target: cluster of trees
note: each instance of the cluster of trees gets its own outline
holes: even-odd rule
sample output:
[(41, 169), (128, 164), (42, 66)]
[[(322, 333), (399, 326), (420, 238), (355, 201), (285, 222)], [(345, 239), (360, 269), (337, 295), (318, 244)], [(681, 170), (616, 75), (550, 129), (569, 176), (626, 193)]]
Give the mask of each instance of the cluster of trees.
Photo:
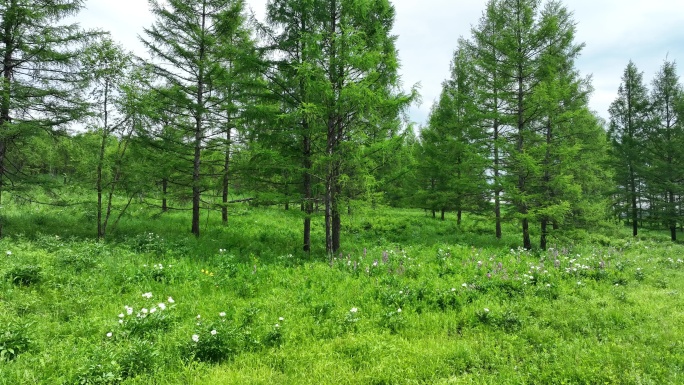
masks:
[(501, 218), (514, 218), (520, 222), (524, 248), (531, 249), (530, 223), (538, 223), (541, 248), (546, 248), (549, 227), (574, 226), (604, 218), (605, 201), (603, 180), (608, 176), (604, 168), (607, 142), (601, 122), (588, 108), (588, 98), (591, 88), (589, 80), (580, 76), (574, 63), (583, 46), (575, 42), (575, 24), (569, 11), (557, 1), (521, 0), (492, 0), (488, 4), (479, 24), (473, 27), (471, 39), (461, 39), (454, 54), (451, 77), (444, 82), (440, 98), (433, 108), (426, 128), (421, 133), (419, 163), (419, 174), (423, 200), (432, 210), (456, 210), (459, 214), (463, 210), (492, 210), (496, 225), (495, 235), (501, 237)]
[[(19, 193), (33, 175), (63, 174), (74, 182), (93, 186), (97, 196), (98, 237), (105, 237), (111, 219), (124, 213), (134, 196), (152, 194), (161, 197), (161, 210), (168, 210), (167, 196), (192, 205), (191, 232), (200, 235), (200, 208), (220, 209), (226, 223), (231, 186), (258, 193), (258, 198), (274, 203), (299, 203), (304, 212), (303, 249), (310, 250), (311, 217), (320, 203), (325, 209), (326, 249), (330, 254), (340, 248), (341, 216), (344, 199), (359, 196), (378, 187), (382, 168), (388, 164), (401, 140), (403, 114), (417, 94), (401, 91), (395, 37), (391, 35), (395, 12), (388, 0), (269, 0), (266, 21), (261, 25), (247, 15), (244, 0), (187, 0), (148, 1), (157, 20), (140, 36), (152, 59), (140, 61), (100, 31), (80, 31), (76, 25), (62, 25), (64, 18), (77, 12), (84, 2), (75, 0), (37, 1), (2, 0), (3, 76), (0, 157), (0, 188)], [(81, 132), (68, 136), (68, 127), (81, 126)], [(127, 196), (127, 204), (117, 204), (116, 196)]]
[(156, 20), (140, 37), (152, 57), (147, 61), (135, 57), (100, 31), (83, 31), (62, 21), (78, 12), (84, 2), (76, 0), (0, 0), (0, 44), (3, 77), (0, 92), (0, 192), (10, 190), (17, 197), (38, 183), (80, 184), (93, 189), (92, 206), (97, 215), (97, 236), (103, 239), (137, 196), (165, 211), (192, 207), (191, 231), (199, 237), (201, 209), (221, 211), (223, 223), (228, 223), (228, 207), (234, 200), (249, 199), (268, 204), (296, 205), (303, 217), (302, 248), (310, 251), (312, 218), (323, 211), (326, 251), (330, 254), (339, 250), (343, 215), (354, 200), (421, 208), (435, 212), (468, 212), (490, 213), (496, 224), (492, 234), (501, 238), (504, 219), (520, 222), (524, 248), (531, 248), (530, 225), (539, 225), (540, 247), (545, 248), (550, 229), (584, 226), (605, 219), (611, 195), (621, 208), (637, 205), (630, 213), (676, 227), (681, 218), (678, 164), (680, 92), (673, 63), (665, 66), (651, 96), (625, 84), (611, 110), (610, 136), (588, 105), (589, 79), (581, 77), (573, 64), (583, 46), (575, 42), (575, 24), (569, 11), (559, 1), (525, 0), (490, 0), (470, 39), (459, 39), (450, 74), (419, 138), (406, 122), (405, 110), (418, 98), (415, 89), (405, 92), (401, 87), (393, 27), (394, 9), (389, 0), (268, 0), (266, 19), (260, 24), (246, 13), (244, 0), (148, 0)]
[(629, 63), (624, 71), (617, 98), (611, 105), (609, 110), (610, 116), (609, 135), (611, 140), (615, 175), (614, 207), (616, 215), (625, 218), (631, 223), (634, 237), (638, 234), (639, 225), (664, 226), (670, 230), (672, 240), (677, 241), (677, 227), (683, 225), (684, 210), (684, 91), (678, 77), (675, 62), (665, 61), (653, 80), (650, 92), (644, 83), (642, 74), (633, 62)]

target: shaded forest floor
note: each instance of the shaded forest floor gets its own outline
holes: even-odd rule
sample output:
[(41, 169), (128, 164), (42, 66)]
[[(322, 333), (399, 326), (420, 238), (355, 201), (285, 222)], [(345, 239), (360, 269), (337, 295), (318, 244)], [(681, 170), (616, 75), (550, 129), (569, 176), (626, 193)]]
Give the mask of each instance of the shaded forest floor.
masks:
[(344, 224), (343, 253), (330, 262), (324, 256), (322, 218), (314, 219), (312, 255), (300, 253), (301, 212), (233, 205), (228, 225), (221, 225), (218, 212), (203, 216), (202, 238), (190, 237), (188, 212), (160, 213), (137, 203), (106, 242), (93, 241), (94, 215), (81, 207), (62, 208), (12, 203), (3, 205), (6, 237), (0, 241), (0, 384), (461, 384), (580, 383), (660, 384), (681, 382), (684, 365), (684, 246), (670, 243), (666, 233), (648, 232), (634, 240), (626, 229), (608, 225), (599, 231), (556, 235), (549, 251), (520, 251), (517, 227), (508, 224), (503, 240), (493, 240), (491, 220), (468, 216), (460, 227), (451, 216), (444, 223), (419, 211), (354, 207)]

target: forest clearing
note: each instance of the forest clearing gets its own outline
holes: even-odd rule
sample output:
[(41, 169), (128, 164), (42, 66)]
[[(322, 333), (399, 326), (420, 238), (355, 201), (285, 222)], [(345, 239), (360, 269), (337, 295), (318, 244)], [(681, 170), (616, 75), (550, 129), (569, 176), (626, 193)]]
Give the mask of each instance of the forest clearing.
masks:
[(590, 107), (594, 79), (576, 68), (583, 49), (573, 12), (561, 2), (541, 0), (489, 0), (466, 36), (452, 38), (450, 71), (423, 125), (411, 120), (409, 110), (420, 102), (420, 83), (404, 87), (395, 26), (396, 9), (389, 0), (268, 0), (261, 21), (240, 0), (151, 0), (147, 3), (154, 20), (137, 35), (149, 56), (139, 57), (100, 29), (82, 29), (76, 21), (84, 0), (0, 0), (0, 384), (666, 384), (684, 383), (684, 321), (681, 297), (684, 289), (684, 95), (675, 60), (665, 59), (649, 84), (633, 60), (626, 64), (606, 119)]

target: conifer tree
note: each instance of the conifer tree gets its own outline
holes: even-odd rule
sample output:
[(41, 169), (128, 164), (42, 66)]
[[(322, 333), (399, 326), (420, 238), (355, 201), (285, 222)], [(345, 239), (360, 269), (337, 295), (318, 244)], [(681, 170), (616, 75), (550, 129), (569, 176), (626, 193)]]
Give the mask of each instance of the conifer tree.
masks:
[(644, 185), (644, 142), (649, 123), (649, 115), (650, 103), (647, 89), (643, 82), (643, 75), (631, 60), (624, 71), (621, 83), (618, 90), (618, 96), (609, 108), (610, 120), (609, 134), (612, 143), (613, 161), (617, 190), (615, 194), (617, 201), (619, 214), (627, 216), (632, 225), (633, 236), (637, 236), (640, 216), (640, 205), (643, 197), (642, 192)]
[(151, 11), (157, 18), (152, 27), (144, 29), (146, 38), (140, 38), (153, 57), (152, 66), (164, 87), (156, 86), (159, 97), (165, 101), (167, 111), (173, 119), (170, 127), (179, 131), (180, 135), (174, 146), (185, 153), (180, 155), (191, 161), (192, 217), (191, 233), (199, 236), (201, 194), (207, 189), (208, 181), (203, 177), (202, 160), (207, 143), (217, 135), (227, 132), (225, 144), (230, 143), (230, 132), (233, 123), (232, 116), (234, 109), (227, 106), (234, 102), (230, 79), (231, 63), (235, 63), (231, 45), (242, 33), (242, 24), (245, 20), (244, 14), (244, 0), (171, 0), (163, 2), (150, 0)]
[[(330, 255), (340, 249), (341, 217), (340, 203), (343, 196), (343, 180), (349, 180), (354, 151), (359, 148), (359, 144), (374, 139), (383, 140), (391, 136), (390, 131), (397, 129), (394, 118), (410, 101), (410, 97), (399, 92), (399, 86), (397, 53), (391, 33), (394, 19), (394, 9), (388, 0), (321, 0), (303, 1), (269, 1), (269, 21), (278, 34), (275, 38), (278, 55), (287, 58), (278, 65), (289, 74), (292, 82), (284, 85), (284, 106), (293, 118), (288, 121), (295, 127), (302, 144), (303, 174), (305, 178), (310, 177), (314, 169), (321, 171), (318, 177), (323, 181), (326, 231), (326, 251)], [(272, 76), (271, 80), (285, 82), (284, 76)], [(312, 145), (313, 140), (320, 140), (320, 144)], [(304, 181), (305, 191), (310, 184)], [(307, 244), (305, 231), (305, 249)]]
[[(478, 27), (473, 30), (474, 40), (471, 46), (482, 90), (480, 103), (485, 111), (485, 121), (491, 123), (493, 133), (494, 181), (495, 199), (502, 190), (515, 208), (522, 227), (523, 248), (532, 248), (529, 224), (535, 217), (535, 202), (541, 202), (538, 180), (542, 176), (541, 167), (547, 154), (538, 150), (545, 140), (544, 129), (544, 107), (549, 101), (540, 97), (540, 93), (550, 74), (558, 73), (563, 66), (569, 67), (565, 72), (572, 71), (573, 59), (582, 47), (574, 42), (575, 27), (570, 14), (559, 2), (551, 1), (544, 3), (540, 0), (491, 0)], [(498, 170), (500, 161), (505, 166), (501, 170), (504, 176), (500, 185), (496, 179), (501, 176)], [(553, 103), (559, 103), (563, 100), (553, 99)], [(500, 152), (506, 158), (502, 162)]]
[(476, 96), (475, 82), (473, 77), (474, 69), (469, 53), (461, 42), (461, 47), (456, 50), (452, 64), (452, 77), (444, 82), (442, 92), (430, 115), (428, 128), (422, 133), (423, 159), (425, 170), (430, 175), (428, 183), (423, 182), (431, 208), (441, 210), (443, 219), (445, 210), (456, 210), (457, 220), (460, 225), (462, 212), (467, 209), (472, 210), (484, 205), (486, 184), (485, 170), (488, 165), (485, 142), (486, 134), (479, 123), (479, 114)]
[[(62, 24), (63, 20), (78, 13), (84, 2), (79, 0), (2, 0), (0, 4), (0, 71), (2, 75), (0, 82), (0, 196), (8, 184), (12, 185), (17, 182), (15, 170), (6, 160), (10, 151), (21, 151), (23, 142), (42, 130), (53, 131), (65, 128), (66, 124), (82, 117), (85, 112), (85, 105), (81, 100), (82, 78), (77, 66), (77, 58), (84, 45), (95, 33), (82, 31), (76, 24)], [(2, 232), (2, 223), (0, 217), (0, 235)]]
[(684, 182), (684, 125), (683, 117), (684, 91), (679, 81), (675, 62), (666, 61), (662, 66), (653, 82), (650, 98), (651, 105), (652, 123), (646, 132), (645, 155), (647, 166), (645, 178), (649, 193), (651, 206), (649, 210), (652, 217), (664, 224), (670, 231), (672, 241), (677, 241), (677, 225), (682, 219), (680, 215), (679, 201), (684, 193), (682, 186)]

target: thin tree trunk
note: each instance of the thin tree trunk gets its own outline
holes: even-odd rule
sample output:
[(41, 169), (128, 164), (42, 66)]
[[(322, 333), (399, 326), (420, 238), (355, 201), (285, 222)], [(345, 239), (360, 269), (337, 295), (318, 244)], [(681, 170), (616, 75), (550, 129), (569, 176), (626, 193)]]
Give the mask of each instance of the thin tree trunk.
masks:
[(228, 209), (229, 187), (230, 154), (231, 138), (230, 118), (229, 117), (228, 127), (226, 135), (226, 145), (224, 163), (223, 177), (222, 184), (222, 223), (225, 225), (228, 221)]
[[(4, 139), (0, 139), (0, 205), (2, 202), (2, 193), (4, 189), (4, 182), (5, 168), (4, 168), (6, 152), (6, 143)], [(2, 214), (0, 214), (0, 238), (2, 238), (3, 232), (3, 228), (4, 220)], [(0, 129), (3, 129), (4, 124), (2, 117), (0, 117)]]
[(310, 252), (311, 242), (311, 217), (313, 213), (313, 202), (311, 170), (312, 166), (311, 155), (311, 144), (308, 129), (308, 123), (304, 122), (304, 127), (305, 133), (303, 142), (304, 146), (304, 205), (303, 205), (305, 214), (303, 226), (303, 250), (306, 252)]
[(459, 225), (460, 227), (462, 220), (462, 211), (460, 208), (457, 212), (457, 225)]
[(630, 188), (631, 196), (631, 214), (633, 234), (635, 238), (638, 234), (638, 206), (637, 202), (636, 181), (636, 179), (633, 171), (630, 165), (630, 178), (631, 184)]
[(674, 209), (675, 205), (675, 197), (673, 191), (668, 191), (668, 200), (670, 208), (669, 207), (670, 215), (669, 220), (669, 224), (671, 235), (671, 240), (676, 243), (677, 237), (677, 222), (675, 216), (676, 210)]
[[(193, 168), (192, 193), (192, 218), (191, 231), (196, 237), (200, 237), (200, 213), (201, 195), (200, 176), (201, 154), (203, 135), (202, 123), (203, 113), (202, 109), (204, 105), (204, 74), (205, 46), (203, 42), (199, 48), (199, 65), (196, 100), (198, 108), (195, 112), (195, 130), (194, 145)], [(205, 34), (206, 12), (206, 4), (203, 4), (202, 14), (199, 16), (202, 18), (201, 25), (201, 33)]]
[(167, 198), (168, 184), (168, 180), (165, 176), (162, 180), (162, 212), (168, 212), (168, 202)]
[(548, 232), (547, 228), (548, 224), (548, 220), (545, 218), (541, 220), (541, 228), (540, 243), (540, 247), (543, 251), (547, 249), (547, 236)]
[[(11, 99), (10, 88), (12, 77), (12, 65), (13, 61), (12, 57), (14, 50), (14, 45), (11, 38), (12, 34), (12, 24), (8, 22), (3, 24), (5, 24), (2, 38), (5, 51), (3, 59), (3, 75), (2, 79), (3, 83), (0, 105), (0, 130), (5, 131), (5, 126), (10, 123), (10, 103)], [(0, 139), (0, 201), (4, 185), (4, 180), (7, 171), (5, 167), (6, 163), (6, 155), (9, 138), (2, 136)], [(0, 214), (0, 237), (2, 237), (3, 225), (3, 218)], [(9, 6), (13, 8), (16, 4), (14, 2)]]
[(105, 155), (106, 143), (109, 131), (108, 123), (108, 110), (107, 106), (108, 100), (109, 82), (105, 82), (104, 99), (103, 120), (104, 120), (97, 168), (97, 179), (96, 183), (97, 197), (97, 235), (98, 239), (103, 239), (105, 236), (105, 232), (102, 215), (103, 207), (102, 197), (103, 193), (102, 179), (103, 167)]
[(445, 219), (445, 211), (446, 211), (443, 207), (441, 210), (441, 216), (440, 218), (443, 222)]
[(497, 239), (502, 239), (501, 202), (501, 189), (499, 184), (500, 180), (500, 165), (499, 142), (500, 128), (498, 116), (498, 105), (497, 72), (494, 71), (493, 85), (494, 89), (494, 111), (493, 134), (494, 171), (494, 200), (495, 205), (494, 209), (495, 217), (495, 235)]
[[(524, 152), (524, 106), (523, 102), (524, 88), (523, 69), (521, 63), (518, 67), (518, 78), (517, 101), (517, 121), (518, 137), (517, 150), (520, 155)], [(529, 221), (527, 217), (528, 213), (528, 207), (523, 198), (518, 198), (519, 211), (522, 216), (522, 224), (523, 246), (526, 250), (530, 250), (532, 248), (529, 230)], [(519, 170), (520, 173), (518, 177), (518, 192), (524, 196), (526, 192), (526, 178), (522, 170)]]

